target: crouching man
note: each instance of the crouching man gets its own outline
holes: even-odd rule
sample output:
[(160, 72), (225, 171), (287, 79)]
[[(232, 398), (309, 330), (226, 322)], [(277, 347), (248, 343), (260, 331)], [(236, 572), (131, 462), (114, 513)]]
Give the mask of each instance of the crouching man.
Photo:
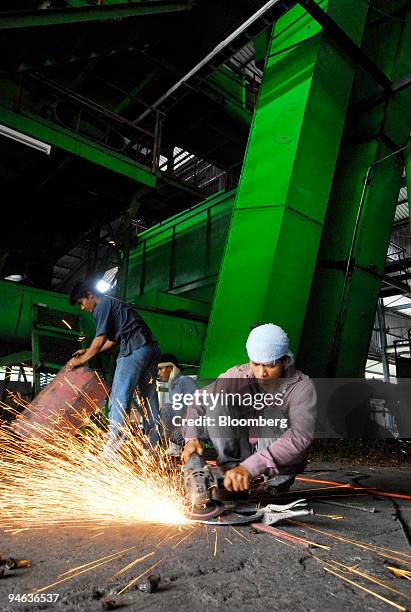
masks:
[(165, 401), (160, 410), (160, 416), (165, 438), (169, 440), (169, 446), (165, 454), (174, 457), (180, 457), (184, 440), (181, 422), (186, 416), (187, 409), (182, 400), (180, 409), (177, 413), (173, 408), (174, 398), (183, 400), (184, 396), (194, 394), (197, 389), (195, 381), (190, 376), (182, 375), (179, 363), (175, 355), (170, 353), (165, 353), (160, 356), (158, 366), (158, 378), (160, 382), (166, 383), (168, 394), (168, 401)]
[[(293, 355), (290, 350), (287, 334), (279, 327), (273, 324), (265, 324), (252, 329), (246, 344), (249, 362), (233, 367), (219, 376), (213, 387), (219, 397), (222, 389), (234, 396), (242, 398), (249, 394), (256, 398), (277, 398), (275, 402), (263, 406), (246, 408), (241, 399), (238, 406), (221, 403), (217, 409), (198, 402), (189, 408), (187, 417), (197, 421), (202, 416), (201, 428), (186, 427), (185, 432), (186, 443), (182, 456), (184, 462), (194, 453), (203, 454), (203, 439), (210, 439), (218, 454), (217, 463), (224, 472), (224, 487), (230, 491), (244, 491), (249, 489), (252, 479), (261, 475), (269, 476), (271, 485), (282, 491), (286, 491), (294, 483), (295, 475), (302, 472), (306, 464), (308, 451), (314, 436), (317, 398), (314, 384), (309, 378), (294, 367)], [(276, 423), (276, 427), (250, 428), (247, 423), (256, 421), (250, 417), (267, 417), (266, 421)], [(224, 423), (234, 421), (234, 425), (223, 426), (219, 424), (222, 419)], [(240, 421), (246, 425), (238, 425), (239, 416), (246, 417)]]

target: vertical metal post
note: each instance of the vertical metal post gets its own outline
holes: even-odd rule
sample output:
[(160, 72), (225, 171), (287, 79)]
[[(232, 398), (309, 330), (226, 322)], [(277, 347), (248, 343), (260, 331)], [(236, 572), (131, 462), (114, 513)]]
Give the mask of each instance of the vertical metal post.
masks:
[(40, 391), (40, 373), (39, 369), (41, 364), (40, 363), (40, 357), (39, 336), (37, 332), (36, 328), (38, 321), (38, 307), (36, 304), (32, 304), (32, 330), (31, 334), (32, 354), (33, 382), (33, 399)]
[(81, 107), (79, 110), (78, 117), (76, 122), (76, 126), (75, 130), (78, 134), (79, 130), (81, 121), (82, 112), (83, 110)]
[(130, 250), (130, 244), (131, 222), (126, 224), (122, 247), (121, 268), (119, 278), (119, 285), (118, 296), (122, 301), (126, 300), (127, 289), (128, 273), (129, 260)]
[(120, 267), (118, 294), (119, 298), (125, 301), (127, 296), (128, 275), (130, 252), (130, 246), (132, 225), (132, 221), (136, 214), (141, 204), (139, 197), (140, 193), (139, 189), (133, 195), (131, 204), (124, 216), (121, 223), (118, 237), (116, 242), (120, 242), (121, 244), (122, 253)]
[(13, 110), (17, 113), (19, 113), (21, 109), (22, 102), (24, 93), (23, 84), (23, 75), (21, 75), (19, 81), (19, 83), (17, 87), (15, 100), (14, 104), (14, 108)]
[(174, 287), (175, 277), (176, 269), (175, 271), (176, 261), (176, 225), (173, 225), (172, 229), (171, 248), (170, 258), (169, 279), (169, 291)]
[(158, 110), (156, 113), (154, 139), (153, 148), (152, 171), (155, 172), (159, 169), (159, 163), (161, 143), (162, 121), (160, 118), (160, 114)]
[(90, 239), (88, 259), (87, 266), (87, 277), (94, 279), (97, 270), (98, 256), (100, 237), (100, 228), (93, 230), (90, 235)]
[(174, 146), (172, 145), (167, 148), (166, 157), (167, 155), (167, 172), (168, 174), (172, 174), (174, 170)]
[(387, 341), (385, 323), (385, 313), (383, 300), (379, 298), (377, 308), (377, 316), (379, 328), (379, 333), (381, 348), (381, 356), (383, 368), (384, 382), (389, 382), (390, 378), (389, 363), (387, 353)]

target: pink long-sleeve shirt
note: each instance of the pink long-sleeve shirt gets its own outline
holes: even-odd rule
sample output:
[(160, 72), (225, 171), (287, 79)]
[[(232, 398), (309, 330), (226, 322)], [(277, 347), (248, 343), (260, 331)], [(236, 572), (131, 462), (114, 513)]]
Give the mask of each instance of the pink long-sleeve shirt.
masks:
[[(280, 436), (276, 439), (265, 449), (255, 453), (241, 463), (250, 473), (252, 477), (262, 474), (268, 470), (273, 470), (276, 474), (282, 468), (303, 463), (306, 459), (308, 450), (314, 438), (316, 413), (316, 406), (317, 396), (314, 384), (308, 376), (291, 366), (285, 370), (282, 378), (278, 380), (278, 387), (276, 391), (282, 394), (283, 404), (281, 408), (282, 415), (288, 419), (289, 428)], [(236, 380), (241, 380), (254, 378), (251, 367), (248, 363), (233, 367), (218, 377)]]

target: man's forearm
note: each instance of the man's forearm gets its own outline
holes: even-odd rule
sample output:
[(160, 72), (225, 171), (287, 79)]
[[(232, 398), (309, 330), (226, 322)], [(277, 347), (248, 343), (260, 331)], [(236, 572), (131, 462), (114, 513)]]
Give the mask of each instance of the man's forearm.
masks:
[(110, 340), (106, 340), (104, 344), (100, 350), (99, 352), (103, 352), (108, 350), (113, 347), (116, 343), (115, 342)]
[(85, 363), (91, 359), (99, 353), (102, 349), (107, 341), (105, 337), (101, 336), (97, 336), (92, 342), (90, 346), (87, 348), (85, 353), (80, 358), (83, 363)]

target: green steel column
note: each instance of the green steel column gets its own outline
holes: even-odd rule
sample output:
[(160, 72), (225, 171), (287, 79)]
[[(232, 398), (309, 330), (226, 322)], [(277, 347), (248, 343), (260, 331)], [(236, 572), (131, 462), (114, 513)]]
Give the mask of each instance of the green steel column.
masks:
[[(221, 267), (203, 354), (201, 375), (213, 376), (235, 363), (246, 359), (245, 342), (250, 326), (258, 322), (274, 322), (283, 326), (289, 333), (293, 349), (297, 348), (306, 309), (332, 179), (354, 74), (354, 65), (322, 31), (320, 27), (300, 6), (296, 6), (277, 21), (273, 29), (259, 95), (251, 129), (224, 256)], [(320, 6), (360, 45), (368, 7), (357, 0), (346, 0), (342, 2), (319, 2)]]
[[(351, 106), (354, 112), (348, 117), (327, 212), (326, 222), (299, 351), (298, 362), (302, 369), (315, 376), (363, 377), (381, 283), (386, 261), (386, 254), (397, 202), (403, 166), (402, 153), (396, 152), (407, 143), (411, 125), (411, 87), (393, 95), (383, 103), (355, 112), (356, 106), (381, 93), (380, 89), (368, 75), (359, 69), (354, 85)], [(385, 16), (371, 10), (364, 35), (363, 49), (393, 82), (411, 73), (411, 1), (401, 2), (387, 2), (384, 8)], [(396, 11), (394, 19), (389, 13), (390, 9)]]

